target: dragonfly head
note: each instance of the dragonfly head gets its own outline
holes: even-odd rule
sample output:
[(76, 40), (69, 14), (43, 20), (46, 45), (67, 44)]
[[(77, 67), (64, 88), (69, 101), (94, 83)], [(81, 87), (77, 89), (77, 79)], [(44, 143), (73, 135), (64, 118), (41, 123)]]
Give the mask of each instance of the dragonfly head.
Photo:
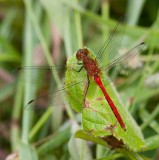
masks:
[(84, 49), (79, 49), (76, 54), (76, 57), (78, 61), (82, 60), (88, 56), (89, 52), (86, 48), (82, 48)]

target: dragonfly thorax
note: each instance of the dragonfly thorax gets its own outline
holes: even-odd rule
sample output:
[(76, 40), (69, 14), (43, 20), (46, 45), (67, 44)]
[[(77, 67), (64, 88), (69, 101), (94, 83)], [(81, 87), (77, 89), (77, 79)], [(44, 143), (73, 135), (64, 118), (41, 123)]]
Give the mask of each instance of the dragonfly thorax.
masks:
[(79, 49), (76, 54), (76, 57), (78, 61), (82, 61), (83, 62), (83, 66), (86, 70), (89, 76), (94, 77), (99, 75), (99, 69), (98, 69), (96, 61), (90, 57), (89, 51), (85, 48), (81, 49)]

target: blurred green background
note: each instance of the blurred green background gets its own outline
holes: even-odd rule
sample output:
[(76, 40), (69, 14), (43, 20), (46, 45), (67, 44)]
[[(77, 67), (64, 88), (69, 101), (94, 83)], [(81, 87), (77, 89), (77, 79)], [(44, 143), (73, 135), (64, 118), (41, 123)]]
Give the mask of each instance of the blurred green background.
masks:
[[(0, 103), (0, 160), (9, 156), (13, 159), (24, 159), (28, 160), (33, 159), (50, 160), (85, 159), (83, 160), (96, 159), (159, 159), (159, 77), (159, 53), (159, 1), (157, 0), (57, 0), (43, 0), (39, 1), (23, 0), (25, 1), (15, 0), (11, 1), (7, 0), (1, 0), (0, 3)], [(129, 76), (122, 84), (119, 76), (119, 84), (117, 88), (123, 102), (139, 125), (145, 138), (146, 146), (144, 150), (139, 153), (125, 153), (120, 151), (114, 151), (85, 141), (74, 139), (73, 134), (76, 130), (80, 128), (81, 118), (80, 114), (73, 112), (75, 119), (71, 119), (64, 108), (57, 111), (48, 110), (42, 113), (28, 112), (23, 110), (24, 105), (36, 94), (36, 89), (30, 85), (21, 83), (18, 79), (19, 77), (12, 72), (16, 68), (20, 66), (26, 66), (39, 65), (44, 66), (51, 65), (64, 65), (68, 57), (74, 54), (80, 47), (87, 46), (94, 51), (98, 51), (99, 47), (109, 36), (109, 30), (113, 28), (121, 17), (126, 17), (128, 26), (127, 25), (125, 34), (128, 38), (127, 45), (132, 46), (138, 42), (145, 41), (148, 47), (134, 64), (138, 63), (142, 63), (141, 71), (138, 67), (133, 75)]]

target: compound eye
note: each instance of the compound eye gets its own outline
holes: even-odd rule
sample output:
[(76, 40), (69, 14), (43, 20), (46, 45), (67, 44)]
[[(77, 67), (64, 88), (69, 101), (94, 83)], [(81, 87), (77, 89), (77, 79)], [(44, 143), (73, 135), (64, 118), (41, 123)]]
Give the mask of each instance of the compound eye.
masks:
[(83, 49), (79, 49), (76, 54), (76, 56), (77, 60), (81, 60), (82, 59)]
[(83, 56), (87, 56), (89, 52), (85, 47), (83, 50)]

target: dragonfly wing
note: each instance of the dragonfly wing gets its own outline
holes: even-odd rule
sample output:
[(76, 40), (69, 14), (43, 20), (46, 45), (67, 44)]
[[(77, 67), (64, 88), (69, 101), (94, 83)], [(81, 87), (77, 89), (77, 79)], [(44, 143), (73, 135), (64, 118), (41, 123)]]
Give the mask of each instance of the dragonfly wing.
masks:
[(83, 99), (78, 97), (83, 97), (83, 92), (80, 92), (76, 89), (79, 85), (81, 88), (81, 90), (83, 90), (82, 88), (86, 82), (85, 80), (84, 82), (84, 78), (80, 78), (82, 79), (79, 79), (75, 82), (73, 84), (71, 83), (64, 86), (59, 89), (55, 90), (54, 92), (48, 93), (42, 95), (37, 98), (31, 100), (26, 104), (25, 109), (28, 110), (44, 110), (48, 108), (49, 107), (55, 107), (55, 108), (59, 106), (65, 106), (67, 102), (66, 97), (69, 97), (71, 99), (71, 103), (77, 104), (81, 106), (82, 109), (83, 103)]
[(111, 60), (113, 56), (114, 58), (114, 55), (117, 55), (119, 49), (122, 43), (122, 42), (124, 35), (125, 29), (125, 25), (123, 25), (119, 22), (121, 22), (120, 20), (115, 27), (111, 35), (110, 36), (105, 42), (98, 52), (97, 51), (96, 59), (99, 64), (100, 68), (101, 67), (110, 61), (110, 58)]
[[(56, 91), (52, 92), (49, 92), (50, 88), (50, 84), (52, 83), (54, 79), (53, 74), (56, 70), (59, 73), (64, 73), (66, 68), (58, 66), (54, 67), (50, 66), (26, 66), (18, 68), (14, 71), (14, 74), (22, 74), (19, 76), (21, 81), (25, 83), (29, 83), (34, 85), (41, 84), (44, 88), (39, 90), (41, 92), (39, 97), (37, 99), (36, 97), (26, 104), (25, 109), (28, 110), (32, 110), (32, 109), (36, 110), (40, 110), (45, 109), (49, 106), (64, 106), (66, 101), (63, 100), (66, 99), (66, 96), (69, 96), (71, 100), (71, 103), (77, 103), (82, 106), (82, 101), (84, 101), (76, 97), (77, 93), (79, 95), (83, 93), (82, 91), (80, 92), (75, 89), (79, 84), (82, 88), (83, 87), (85, 82), (86, 82), (86, 74), (83, 70), (79, 73), (77, 71), (80, 66), (76, 64), (72, 64), (69, 66), (67, 66), (67, 70), (73, 74), (71, 75), (78, 75), (77, 77), (83, 77), (81, 78), (72, 78), (71, 82), (69, 82), (61, 87), (60, 89), (55, 90), (57, 86), (55, 84), (53, 89)], [(79, 75), (83, 74), (83, 76), (79, 76)]]
[(13, 73), (16, 75), (20, 74), (21, 72), (20, 80), (21, 82), (35, 84), (44, 83), (48, 83), (48, 81), (53, 79), (53, 74), (55, 71), (59, 73), (59, 72), (63, 72), (65, 71), (65, 67), (61, 67), (55, 66), (57, 67), (47, 66), (23, 66), (25, 67), (20, 67), (16, 69)]
[(146, 46), (144, 42), (141, 43), (137, 45), (127, 52), (118, 58), (114, 60), (108, 64), (100, 68), (102, 70), (108, 70), (113, 67), (119, 64), (126, 64), (131, 60), (138, 54), (141, 53), (141, 52), (145, 47)]
[[(13, 73), (15, 76), (15, 77), (20, 74), (21, 74), (19, 78), (19, 82), (20, 81), (24, 83), (37, 84), (41, 84), (41, 83), (45, 84), (49, 84), (47, 83), (51, 80), (54, 80), (54, 72), (56, 72), (60, 75), (64, 74), (66, 70), (66, 67), (64, 66), (54, 66), (56, 67), (50, 66), (23, 66), (25, 67), (20, 67), (14, 70)], [(68, 66), (67, 69), (74, 73), (78, 71), (75, 70), (78, 70), (80, 66), (76, 64), (70, 64), (73, 66)]]
[[(141, 52), (146, 46), (144, 42), (143, 42), (137, 45), (127, 52), (118, 58), (114, 60), (106, 65), (100, 68), (101, 71), (106, 71), (106, 72), (110, 70), (110, 69), (114, 67), (118, 68), (116, 67), (120, 68), (117, 70), (121, 70), (124, 68), (120, 66), (124, 66), (130, 62), (134, 57), (140, 53), (141, 53)], [(108, 85), (110, 82), (112, 81), (108, 81)]]

